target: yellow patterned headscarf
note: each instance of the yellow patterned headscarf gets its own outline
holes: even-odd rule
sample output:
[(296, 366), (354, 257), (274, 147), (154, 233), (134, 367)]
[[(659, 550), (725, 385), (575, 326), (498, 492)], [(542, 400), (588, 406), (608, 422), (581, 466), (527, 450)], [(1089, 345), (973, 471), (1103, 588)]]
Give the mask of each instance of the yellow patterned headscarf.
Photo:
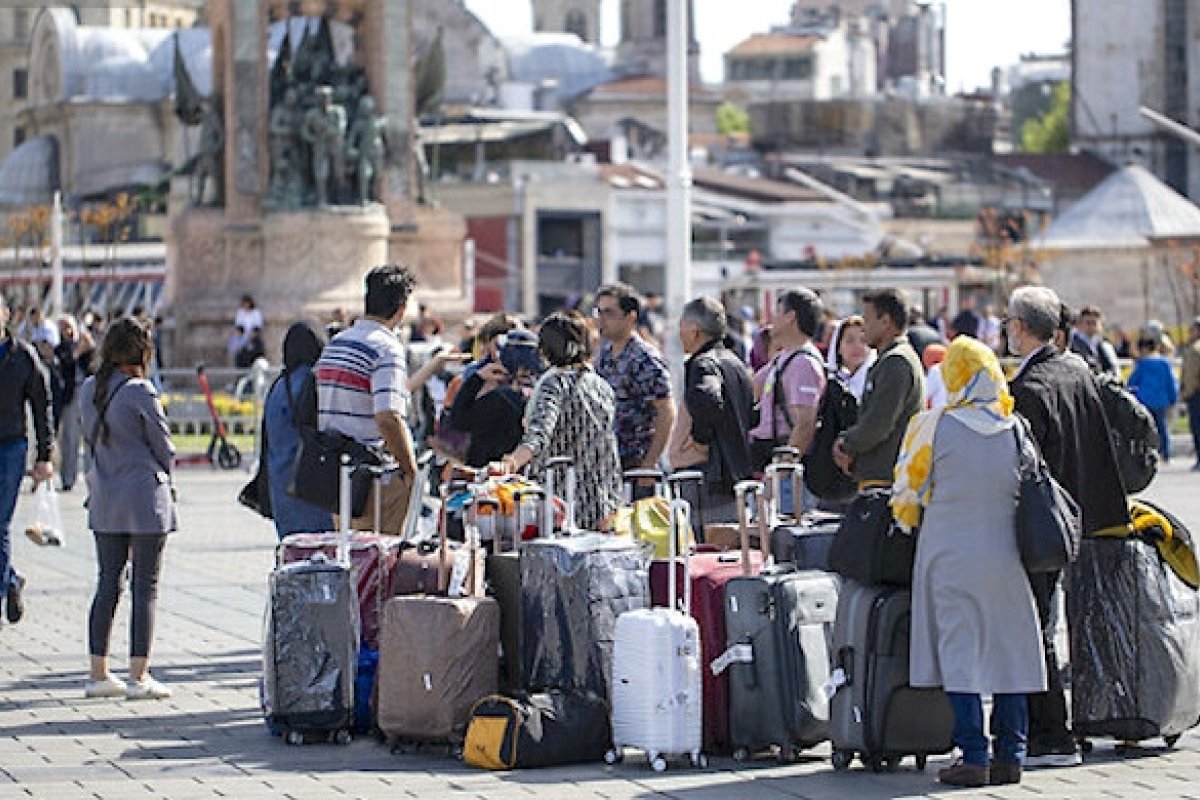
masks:
[(904, 530), (912, 533), (919, 527), (923, 510), (932, 496), (933, 446), (937, 425), (943, 414), (950, 414), (976, 432), (987, 437), (1012, 428), (1013, 400), (996, 356), (986, 345), (971, 337), (960, 336), (951, 343), (941, 369), (948, 396), (946, 408), (918, 413), (910, 420), (895, 469), (891, 504), (895, 518)]

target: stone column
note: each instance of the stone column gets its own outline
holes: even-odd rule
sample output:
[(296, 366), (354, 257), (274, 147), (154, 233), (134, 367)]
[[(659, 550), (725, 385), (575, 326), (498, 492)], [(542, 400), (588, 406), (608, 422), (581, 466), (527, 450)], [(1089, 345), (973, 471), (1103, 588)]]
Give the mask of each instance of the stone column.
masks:
[(266, 3), (253, 0), (236, 0), (227, 4), (226, 19), (225, 85), (221, 88), (225, 103), (226, 153), (226, 208), (229, 221), (242, 221), (261, 219), (261, 201), (266, 191), (267, 169), (266, 146), (266, 124), (268, 117), (266, 34), (267, 12)]
[(368, 73), (371, 92), (375, 95), (381, 111), (388, 119), (387, 134), (389, 149), (381, 184), (381, 198), (388, 208), (393, 224), (411, 224), (413, 213), (411, 204), (414, 182), (412, 147), (414, 104), (413, 91), (412, 10), (410, 0), (392, 0), (388, 2), (374, 2), (367, 5), (360, 28), (364, 45), (364, 63)]

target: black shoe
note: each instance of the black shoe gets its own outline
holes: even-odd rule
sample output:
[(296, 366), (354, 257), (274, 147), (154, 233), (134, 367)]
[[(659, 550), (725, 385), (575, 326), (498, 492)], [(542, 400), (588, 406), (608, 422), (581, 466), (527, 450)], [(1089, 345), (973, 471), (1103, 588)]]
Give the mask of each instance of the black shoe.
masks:
[(1078, 747), (1074, 741), (1070, 739), (1059, 741), (1030, 741), (1025, 766), (1030, 768), (1041, 767), (1067, 767), (1080, 765), (1082, 760)]
[(994, 761), (990, 763), (989, 774), (989, 785), (994, 786), (1017, 784), (1021, 781), (1022, 768), (1020, 764), (1008, 762), (998, 762)]
[(22, 592), (26, 582), (26, 578), (18, 576), (12, 584), (8, 587), (5, 598), (6, 604), (6, 615), (9, 622), (14, 624), (18, 622), (22, 619), (25, 610), (22, 596)]

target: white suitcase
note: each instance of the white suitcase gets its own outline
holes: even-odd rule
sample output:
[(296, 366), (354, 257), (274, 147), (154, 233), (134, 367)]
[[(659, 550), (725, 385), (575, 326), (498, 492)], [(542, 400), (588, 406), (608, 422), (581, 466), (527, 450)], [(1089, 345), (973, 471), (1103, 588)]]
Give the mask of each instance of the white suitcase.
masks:
[[(611, 702), (614, 749), (605, 758), (611, 764), (621, 759), (623, 746), (634, 747), (645, 751), (655, 772), (666, 770), (666, 756), (688, 756), (693, 766), (702, 767), (708, 763), (702, 752), (702, 689), (699, 627), (690, 614), (690, 584), (687, 566), (689, 553), (684, 548), (684, 605), (682, 611), (675, 608), (677, 595), (674, 569), (668, 570), (670, 608), (641, 609), (625, 612), (617, 619), (614, 640)], [(689, 506), (684, 500), (671, 502), (672, 527), (676, 532), (690, 530)], [(672, 561), (676, 556), (677, 536), (670, 536)]]

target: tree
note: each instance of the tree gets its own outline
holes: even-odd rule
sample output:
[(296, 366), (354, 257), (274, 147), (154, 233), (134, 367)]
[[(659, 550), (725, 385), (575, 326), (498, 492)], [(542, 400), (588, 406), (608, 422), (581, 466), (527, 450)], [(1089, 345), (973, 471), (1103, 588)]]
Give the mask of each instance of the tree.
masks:
[(1069, 82), (1061, 82), (1054, 88), (1050, 109), (1035, 120), (1027, 120), (1021, 127), (1021, 143), (1023, 151), (1031, 153), (1064, 153), (1068, 151), (1070, 139), (1069, 120), (1071, 98)]
[(716, 111), (717, 128), (719, 133), (724, 136), (739, 134), (749, 134), (751, 130), (749, 118), (745, 110), (733, 103), (726, 101)]

